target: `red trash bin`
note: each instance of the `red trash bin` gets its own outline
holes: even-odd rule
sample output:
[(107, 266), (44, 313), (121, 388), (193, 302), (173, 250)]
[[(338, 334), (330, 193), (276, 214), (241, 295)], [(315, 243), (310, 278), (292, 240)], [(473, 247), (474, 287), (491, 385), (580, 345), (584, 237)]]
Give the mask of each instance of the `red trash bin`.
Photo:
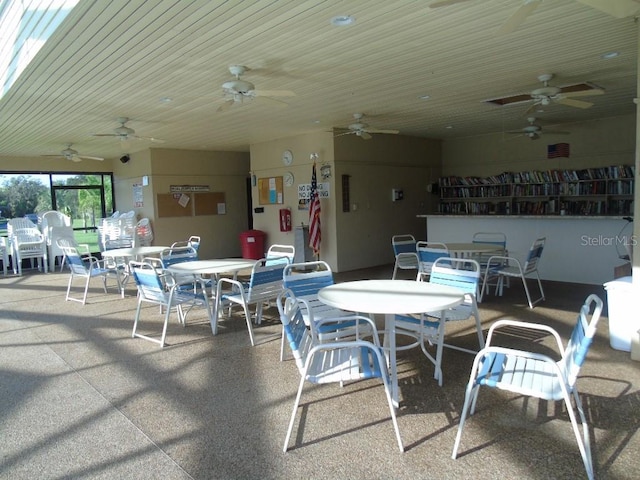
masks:
[(249, 230), (241, 233), (240, 238), (242, 253), (242, 257), (248, 259), (255, 259), (257, 260), (263, 258), (265, 254), (265, 247), (264, 249), (266, 233), (259, 230)]

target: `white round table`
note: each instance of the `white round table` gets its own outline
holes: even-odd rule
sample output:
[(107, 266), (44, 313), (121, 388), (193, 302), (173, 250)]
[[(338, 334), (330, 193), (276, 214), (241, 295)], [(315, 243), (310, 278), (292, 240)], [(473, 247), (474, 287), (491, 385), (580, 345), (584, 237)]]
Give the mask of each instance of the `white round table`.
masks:
[(477, 243), (473, 242), (463, 243), (453, 243), (446, 242), (445, 244), (449, 252), (453, 257), (460, 258), (468, 258), (482, 254), (493, 254), (500, 255), (504, 250), (504, 246), (496, 244), (486, 243)]
[(460, 304), (464, 299), (464, 292), (454, 287), (408, 280), (361, 280), (335, 284), (321, 289), (318, 294), (319, 300), (327, 305), (341, 309), (356, 312), (385, 315), (385, 329), (389, 336), (389, 358), (393, 404), (398, 407), (398, 393), (396, 349), (395, 314), (418, 314), (427, 312), (442, 311)]

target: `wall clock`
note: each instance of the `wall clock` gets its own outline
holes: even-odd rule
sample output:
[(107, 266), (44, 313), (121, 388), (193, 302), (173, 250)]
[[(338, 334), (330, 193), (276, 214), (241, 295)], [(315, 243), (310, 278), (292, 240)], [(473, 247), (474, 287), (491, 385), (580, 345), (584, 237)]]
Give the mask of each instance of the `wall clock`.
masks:
[(293, 155), (291, 151), (292, 150), (285, 150), (282, 155), (282, 160), (284, 165), (288, 166), (292, 164), (293, 160)]
[(283, 176), (284, 185), (288, 187), (289, 187), (293, 186), (294, 182), (294, 176), (291, 172), (287, 171), (289, 172), (285, 172)]

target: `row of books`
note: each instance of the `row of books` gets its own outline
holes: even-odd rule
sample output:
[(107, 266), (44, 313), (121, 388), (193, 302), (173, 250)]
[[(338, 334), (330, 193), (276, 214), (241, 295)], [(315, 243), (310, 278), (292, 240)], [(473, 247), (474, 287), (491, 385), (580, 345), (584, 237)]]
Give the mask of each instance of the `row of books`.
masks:
[(485, 177), (470, 176), (468, 177), (452, 176), (442, 177), (439, 180), (440, 187), (458, 186), (489, 185), (520, 183), (547, 183), (556, 182), (600, 180), (621, 179), (628, 179), (633, 180), (635, 172), (634, 165), (622, 165), (620, 166), (614, 166), (573, 170), (558, 170), (536, 171), (510, 172), (504, 172), (498, 175)]
[(441, 204), (439, 208), (439, 213), (444, 214), (477, 215), (489, 215), (493, 214), (502, 215), (569, 215), (573, 216), (592, 215), (631, 215), (633, 210), (633, 200), (621, 200), (613, 202), (597, 201), (571, 201), (557, 202), (553, 200), (544, 201), (532, 201), (504, 202), (491, 203), (487, 202), (464, 202)]

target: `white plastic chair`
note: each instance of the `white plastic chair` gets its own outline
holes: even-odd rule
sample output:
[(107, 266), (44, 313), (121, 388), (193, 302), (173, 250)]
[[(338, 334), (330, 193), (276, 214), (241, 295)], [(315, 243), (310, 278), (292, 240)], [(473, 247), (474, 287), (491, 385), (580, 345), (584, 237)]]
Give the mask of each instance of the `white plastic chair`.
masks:
[(42, 233), (36, 228), (13, 228), (11, 234), (12, 256), (14, 274), (22, 275), (22, 261), (26, 259), (36, 259), (38, 262), (38, 268), (47, 273), (48, 269), (48, 255), (46, 241)]
[(361, 331), (375, 330), (375, 325), (368, 317), (352, 315), (345, 317), (319, 320), (308, 327), (303, 318), (302, 309), (309, 311), (310, 305), (304, 306), (305, 300), (295, 298), (290, 292), (285, 291), (278, 298), (277, 304), (284, 330), (301, 378), (282, 451), (287, 451), (305, 381), (315, 384), (338, 383), (342, 386), (344, 382), (378, 378), (382, 381), (399, 449), (404, 450), (391, 397), (389, 374), (384, 354), (378, 343), (378, 335), (373, 335), (374, 343), (358, 339), (352, 341), (320, 343), (318, 339), (317, 328), (328, 322), (352, 321), (368, 326)]
[[(590, 295), (580, 309), (575, 327), (565, 349), (559, 334), (547, 325), (509, 320), (499, 320), (490, 327), (486, 347), (476, 355), (471, 371), (452, 454), (452, 459), (456, 458), (467, 414), (474, 415), (480, 386), (509, 391), (521, 395), (549, 401), (564, 401), (573, 429), (589, 480), (594, 478), (594, 470), (590, 446), (589, 429), (583, 410), (576, 383), (581, 368), (593, 339), (603, 306), (602, 300), (597, 295)], [(547, 355), (493, 345), (493, 335), (506, 326), (512, 333), (514, 328), (553, 334), (561, 359), (557, 361)], [(581, 435), (572, 403), (572, 396), (582, 424)]]
[[(103, 283), (104, 292), (107, 293), (107, 277), (114, 276), (117, 284), (118, 292), (122, 291), (119, 274), (116, 270), (110, 269), (105, 267), (104, 260), (99, 260), (95, 257), (91, 256), (82, 256), (74, 246), (70, 246), (66, 244), (65, 239), (59, 239), (58, 244), (63, 251), (66, 262), (70, 269), (70, 274), (66, 294), (65, 301), (74, 301), (85, 304), (91, 279), (96, 278), (100, 278)], [(85, 279), (83, 295), (81, 299), (71, 297), (70, 294), (73, 282), (76, 277)]]
[(3, 273), (5, 277), (7, 275), (9, 259), (9, 246), (7, 245), (8, 241), (7, 237), (0, 237), (0, 260), (2, 260), (3, 268)]
[[(467, 320), (473, 317), (478, 338), (479, 348), (484, 348), (484, 337), (476, 297), (480, 281), (480, 266), (474, 259), (463, 259), (442, 257), (434, 261), (429, 282), (436, 284), (452, 286), (464, 291), (465, 297), (463, 303), (445, 311), (445, 317), (441, 319), (441, 312), (427, 312), (418, 318), (406, 315), (395, 315), (396, 334), (403, 334), (418, 338), (417, 342), (406, 346), (401, 349), (411, 348), (419, 344), (424, 354), (435, 366), (434, 377), (441, 387), (443, 383), (442, 364), (442, 357), (444, 347), (474, 354), (478, 352), (458, 346), (444, 343), (446, 322)], [(436, 345), (436, 356), (434, 357), (429, 353), (425, 344), (425, 340)]]
[[(533, 242), (524, 265), (516, 258), (508, 256), (491, 256), (488, 261), (480, 294), (480, 301), (481, 301), (488, 286), (491, 281), (496, 281), (496, 295), (502, 295), (505, 281), (507, 281), (511, 278), (518, 278), (522, 281), (529, 306), (532, 310), (537, 303), (545, 300), (545, 297), (540, 277), (538, 271), (538, 266), (545, 244), (545, 237), (537, 239)], [(533, 276), (537, 280), (540, 296), (533, 301), (528, 287), (527, 280), (527, 276)]]
[[(209, 312), (210, 306), (205, 286), (202, 281), (196, 281), (197, 289), (181, 290), (178, 284), (174, 283), (167, 289), (167, 282), (163, 279), (164, 274), (148, 262), (140, 262), (130, 261), (129, 270), (136, 283), (138, 291), (138, 301), (132, 333), (132, 338), (136, 337), (157, 343), (164, 348), (169, 318), (172, 310), (176, 308), (179, 321), (183, 327), (186, 326), (186, 316), (190, 309), (196, 306), (202, 306)], [(165, 313), (163, 327), (159, 338), (138, 332), (141, 309), (144, 302), (159, 305)], [(185, 312), (185, 305), (189, 307)]]
[[(321, 302), (318, 298), (318, 293), (322, 288), (335, 284), (333, 274), (329, 264), (323, 261), (308, 262), (286, 265), (283, 271), (283, 287), (287, 289), (298, 299), (305, 300), (300, 306), (302, 310), (303, 318), (307, 324), (327, 318), (348, 316), (354, 313), (331, 307)], [(326, 323), (317, 328), (318, 339), (322, 342), (351, 339), (361, 336), (367, 337), (373, 335), (373, 331), (356, 332), (355, 328), (360, 326), (358, 322), (346, 321), (338, 323)], [(285, 331), (283, 327), (280, 361), (284, 358)]]
[(424, 281), (429, 279), (433, 265), (438, 258), (447, 258), (451, 256), (445, 244), (437, 242), (432, 242), (420, 241), (416, 243), (416, 249), (418, 260), (418, 269), (417, 280)]
[(394, 235), (392, 238), (392, 245), (395, 257), (394, 270), (391, 278), (395, 280), (398, 270), (418, 270), (418, 260), (416, 256), (416, 241), (414, 236), (409, 234), (403, 234), (401, 235)]

